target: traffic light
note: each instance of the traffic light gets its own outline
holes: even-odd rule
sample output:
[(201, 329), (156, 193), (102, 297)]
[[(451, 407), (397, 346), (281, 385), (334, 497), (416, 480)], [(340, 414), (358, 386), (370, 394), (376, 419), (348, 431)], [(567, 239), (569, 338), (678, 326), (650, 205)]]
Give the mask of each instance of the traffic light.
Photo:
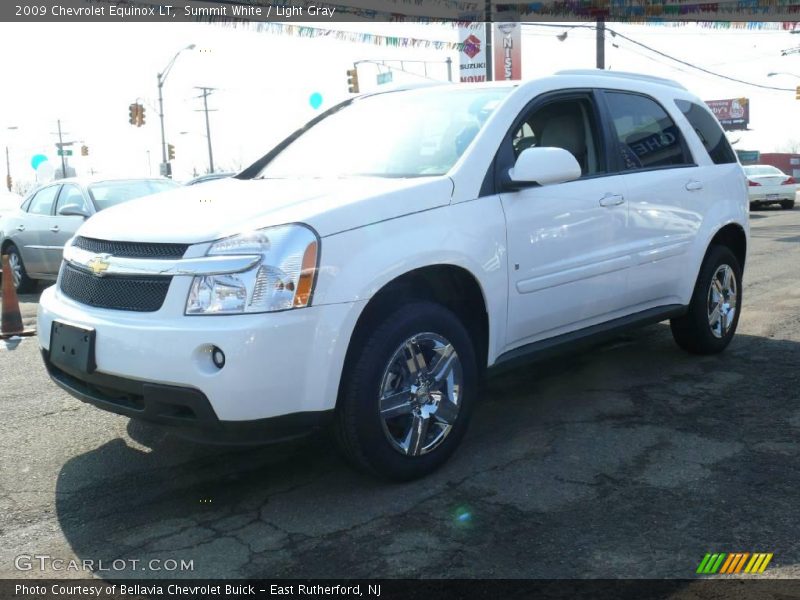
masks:
[(89, 151), (88, 146), (84, 145), (82, 145), (81, 148), (81, 156), (87, 156), (89, 155)]
[(170, 161), (175, 159), (175, 149), (174, 145), (170, 144), (169, 143), (167, 147), (168, 149), (168, 160), (171, 160)]
[(129, 104), (129, 123), (132, 125), (136, 125), (138, 120), (138, 109), (139, 105), (137, 103)]
[(358, 74), (357, 69), (354, 65), (354, 69), (347, 69), (347, 75), (348, 89), (350, 93), (359, 93)]
[(139, 103), (138, 108), (136, 126), (139, 127), (143, 126), (145, 123), (145, 107)]
[(797, 86), (796, 91), (796, 99), (800, 100), (800, 86)]
[(13, 191), (12, 190), (12, 178), (10, 174), (6, 176), (6, 185), (9, 192)]

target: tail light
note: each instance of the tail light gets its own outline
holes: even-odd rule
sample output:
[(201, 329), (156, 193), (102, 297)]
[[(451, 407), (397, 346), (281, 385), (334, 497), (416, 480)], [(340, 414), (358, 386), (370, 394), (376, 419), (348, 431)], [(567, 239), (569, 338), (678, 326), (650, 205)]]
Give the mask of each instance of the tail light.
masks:
[(793, 177), (789, 177), (789, 178), (782, 182), (782, 185), (792, 185), (797, 184), (797, 180)]
[(752, 180), (749, 180), (748, 178), (748, 186), (750, 187), (761, 186), (761, 184)]

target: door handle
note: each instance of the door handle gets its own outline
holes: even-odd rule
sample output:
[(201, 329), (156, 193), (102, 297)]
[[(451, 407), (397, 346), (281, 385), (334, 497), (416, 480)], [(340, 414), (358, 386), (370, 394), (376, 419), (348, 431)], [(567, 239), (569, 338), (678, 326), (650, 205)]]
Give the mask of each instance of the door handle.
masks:
[(702, 182), (693, 180), (686, 183), (685, 188), (688, 191), (695, 191), (702, 190), (703, 186)]
[(614, 194), (608, 193), (599, 200), (599, 204), (602, 206), (607, 207), (619, 206), (625, 202), (624, 196), (620, 194)]
[(54, 225), (54, 226), (50, 228), (50, 231), (55, 233), (59, 232), (60, 229), (58, 225)]
[(25, 226), (23, 225), (18, 225), (16, 229), (21, 232), (25, 230)]

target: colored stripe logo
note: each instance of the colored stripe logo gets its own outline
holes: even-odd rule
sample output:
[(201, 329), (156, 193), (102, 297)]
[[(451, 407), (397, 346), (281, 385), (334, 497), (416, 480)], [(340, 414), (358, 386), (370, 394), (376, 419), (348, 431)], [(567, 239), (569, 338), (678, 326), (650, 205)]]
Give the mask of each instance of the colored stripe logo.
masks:
[(753, 553), (743, 552), (741, 553), (707, 553), (702, 560), (696, 570), (696, 574), (736, 574), (743, 573), (752, 574), (763, 573), (772, 559), (774, 555), (773, 553)]

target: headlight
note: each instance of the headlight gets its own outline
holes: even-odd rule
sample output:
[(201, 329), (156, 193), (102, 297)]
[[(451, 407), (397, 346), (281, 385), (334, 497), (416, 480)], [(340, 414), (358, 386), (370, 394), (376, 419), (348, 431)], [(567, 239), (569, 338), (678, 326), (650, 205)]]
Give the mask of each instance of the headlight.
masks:
[(198, 276), (193, 279), (186, 305), (186, 315), (209, 315), (269, 312), (309, 306), (315, 283), (320, 241), (312, 228), (299, 224), (272, 227), (222, 239), (212, 245), (206, 255), (261, 255), (262, 259), (259, 264), (247, 271), (222, 275)]

